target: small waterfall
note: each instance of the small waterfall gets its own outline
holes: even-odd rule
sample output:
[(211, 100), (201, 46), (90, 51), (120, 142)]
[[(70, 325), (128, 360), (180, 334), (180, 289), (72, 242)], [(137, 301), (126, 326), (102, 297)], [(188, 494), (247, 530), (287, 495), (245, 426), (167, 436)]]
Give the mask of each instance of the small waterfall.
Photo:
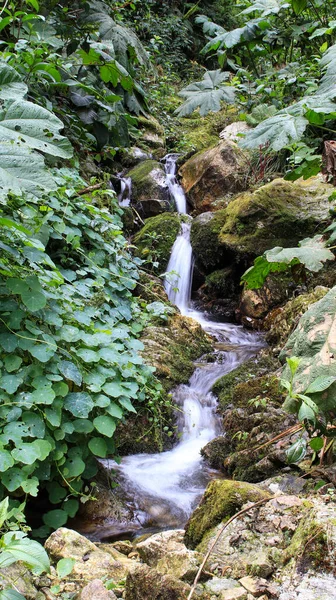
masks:
[[(119, 473), (121, 486), (135, 509), (135, 516), (141, 527), (182, 527), (205, 489), (212, 473), (205, 467), (200, 454), (200, 449), (220, 433), (219, 421), (216, 413), (216, 399), (210, 390), (217, 380), (257, 353), (262, 343), (258, 334), (248, 331), (237, 325), (209, 321), (203, 313), (190, 308), (190, 299), (193, 264), (192, 249), (190, 241), (191, 219), (187, 217), (172, 248), (165, 285), (169, 299), (179, 308), (182, 314), (192, 317), (199, 322), (204, 329), (216, 338), (219, 343), (210, 363), (199, 363), (187, 386), (182, 384), (172, 391), (173, 400), (178, 407), (178, 424), (180, 439), (176, 446), (170, 451), (156, 454), (141, 454), (124, 457), (120, 465), (115, 468)], [(176, 180), (176, 165), (177, 155), (167, 155), (166, 162), (167, 183), (179, 213), (186, 214), (186, 199), (183, 189)]]
[(120, 192), (118, 196), (118, 201), (120, 206), (123, 207), (129, 207), (131, 202), (132, 188), (132, 181), (130, 177), (119, 177), (120, 181)]
[(170, 194), (174, 201), (177, 211), (182, 214), (187, 214), (187, 209), (186, 197), (182, 186), (178, 182), (176, 176), (176, 167), (177, 161), (179, 154), (168, 154), (165, 158), (165, 165), (166, 179), (168, 187)]
[(190, 242), (190, 235), (191, 223), (182, 223), (181, 233), (176, 239), (172, 249), (171, 255), (167, 269), (168, 274), (165, 280), (165, 289), (170, 301), (178, 307), (183, 315), (188, 314), (191, 291), (193, 264), (192, 248)]

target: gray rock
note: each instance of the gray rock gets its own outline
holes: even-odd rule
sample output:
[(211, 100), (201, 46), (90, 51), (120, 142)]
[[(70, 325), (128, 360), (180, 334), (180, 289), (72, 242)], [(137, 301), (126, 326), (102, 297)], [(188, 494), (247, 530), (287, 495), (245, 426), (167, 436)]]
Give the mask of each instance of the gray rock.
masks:
[(96, 579), (91, 582), (82, 590), (78, 600), (116, 600), (116, 595), (111, 591), (106, 589), (103, 584), (101, 580)]

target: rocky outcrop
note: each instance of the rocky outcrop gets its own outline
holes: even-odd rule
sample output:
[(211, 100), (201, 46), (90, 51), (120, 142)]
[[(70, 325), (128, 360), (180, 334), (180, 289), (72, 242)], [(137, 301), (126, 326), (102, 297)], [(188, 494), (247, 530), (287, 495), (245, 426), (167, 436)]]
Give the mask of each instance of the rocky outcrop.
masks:
[(181, 219), (177, 213), (166, 213), (146, 219), (144, 227), (134, 236), (134, 245), (137, 247), (136, 254), (144, 260), (148, 260), (153, 264), (157, 263), (157, 266), (154, 266), (154, 271), (160, 274), (165, 271), (169, 261), (172, 247), (179, 232), (181, 227)]
[(146, 152), (152, 153), (156, 159), (162, 159), (166, 152), (165, 148), (166, 142), (164, 129), (157, 119), (152, 116), (147, 116), (147, 117), (140, 115), (138, 118), (138, 125), (141, 131), (141, 137), (137, 141), (140, 147)]
[(127, 172), (127, 177), (130, 177), (132, 181), (132, 203), (143, 218), (148, 218), (165, 212), (174, 210), (167, 185), (165, 172), (162, 164), (154, 160), (144, 160)]
[(188, 199), (196, 214), (198, 214), (214, 208), (224, 202), (234, 194), (246, 189), (248, 180), (249, 161), (244, 152), (233, 142), (225, 140), (205, 150), (199, 152), (187, 161), (181, 168), (179, 172), (182, 179), (182, 184), (187, 195)]

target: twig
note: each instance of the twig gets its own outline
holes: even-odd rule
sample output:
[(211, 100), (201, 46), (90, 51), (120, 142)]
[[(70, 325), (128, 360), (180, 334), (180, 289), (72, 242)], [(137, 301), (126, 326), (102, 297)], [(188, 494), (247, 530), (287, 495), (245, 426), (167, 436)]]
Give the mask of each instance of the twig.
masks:
[(78, 196), (83, 195), (89, 192), (99, 189), (104, 185), (105, 185), (105, 182), (100, 182), (102, 183), (95, 184), (87, 187), (81, 190), (77, 191), (77, 194)]
[(260, 505), (273, 499), (275, 497), (270, 495), (270, 497), (263, 499), (240, 511), (230, 518), (219, 531), (216, 536), (213, 542), (205, 556), (201, 565), (194, 580), (192, 587), (187, 600), (191, 600), (194, 594), (196, 587), (205, 565), (211, 554), (220, 537), (226, 528), (235, 520), (252, 509)]

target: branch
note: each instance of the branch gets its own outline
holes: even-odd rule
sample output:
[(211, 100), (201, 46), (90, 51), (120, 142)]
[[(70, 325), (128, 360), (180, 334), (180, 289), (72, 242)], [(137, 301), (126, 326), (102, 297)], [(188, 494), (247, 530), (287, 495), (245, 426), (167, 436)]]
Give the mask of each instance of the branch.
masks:
[(191, 600), (194, 594), (196, 587), (205, 565), (208, 559), (224, 530), (235, 520), (249, 511), (254, 508), (260, 505), (273, 499), (275, 496), (271, 496), (255, 503), (240, 511), (230, 518), (219, 531), (216, 536), (213, 542), (205, 556), (201, 565), (194, 580), (192, 587), (187, 600)]
[(83, 189), (78, 191), (77, 194), (78, 196), (83, 195), (89, 192), (99, 189), (104, 185), (105, 185), (105, 182), (101, 182), (87, 187)]

